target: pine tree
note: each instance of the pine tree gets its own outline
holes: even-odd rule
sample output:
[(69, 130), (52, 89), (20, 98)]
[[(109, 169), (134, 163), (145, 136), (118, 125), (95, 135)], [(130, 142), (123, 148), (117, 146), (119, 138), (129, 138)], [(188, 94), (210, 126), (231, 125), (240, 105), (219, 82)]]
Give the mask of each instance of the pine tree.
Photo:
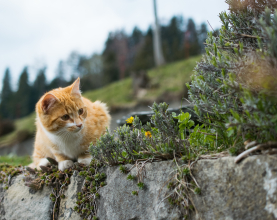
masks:
[(141, 41), (143, 37), (143, 34), (141, 30), (137, 27), (136, 26), (133, 30), (133, 31), (130, 37), (130, 41), (129, 39), (131, 45), (133, 46), (138, 45)]
[(132, 68), (132, 70), (136, 71), (149, 69), (155, 66), (153, 46), (153, 32), (150, 26), (144, 38), (144, 41), (142, 46), (135, 57), (134, 64)]
[(32, 91), (30, 95), (31, 97), (30, 96), (31, 102), (31, 106), (30, 104), (31, 109), (35, 109), (35, 105), (39, 99), (47, 90), (47, 86), (45, 74), (46, 68), (43, 68), (39, 70), (36, 78), (34, 82), (32, 87), (31, 88)]
[(28, 69), (29, 68), (25, 67), (22, 72), (19, 79), (18, 85), (18, 89), (15, 95), (15, 114), (16, 118), (19, 118), (27, 115), (33, 111), (34, 111), (34, 106), (32, 105), (31, 92), (31, 88), (28, 81)]
[(162, 27), (163, 45), (164, 45), (163, 50), (167, 61), (170, 62), (176, 61), (184, 58), (185, 57), (183, 41), (184, 41), (184, 33), (182, 29), (183, 22), (183, 18), (174, 16), (170, 21), (169, 25), (168, 26), (164, 26)]
[(65, 79), (66, 69), (66, 63), (63, 61), (59, 61), (59, 62), (56, 72), (57, 77), (55, 78), (57, 78), (57, 82), (58, 84), (56, 88), (59, 87), (65, 87), (67, 83)]
[(219, 15), (222, 22), (222, 26), (218, 37), (213, 36), (210, 32), (206, 41), (206, 54), (196, 68), (195, 73), (192, 77), (192, 82), (189, 86), (189, 99), (195, 106), (195, 110), (199, 117), (199, 120), (203, 121), (206, 126), (211, 126), (217, 134), (218, 139), (222, 141), (226, 147), (230, 147), (231, 153), (237, 153), (243, 150), (243, 143), (246, 141), (257, 141), (257, 143), (267, 143), (268, 141), (277, 140), (277, 42), (277, 5), (276, 1), (268, 0), (227, 0), (229, 7), (229, 13), (223, 12)]
[(113, 33), (109, 33), (108, 39), (107, 40), (105, 44), (105, 48), (102, 54), (103, 62), (103, 83), (106, 84), (124, 78), (126, 74), (127, 65), (128, 59), (127, 60), (128, 54), (128, 38), (124, 31), (117, 31)]
[(103, 73), (103, 84), (108, 84), (114, 81), (120, 80), (119, 79), (119, 70), (117, 66), (116, 59), (116, 55), (115, 53), (111, 51), (106, 51), (103, 57), (104, 66)]
[(185, 34), (185, 48), (186, 58), (188, 58), (190, 56), (194, 56), (199, 54), (201, 49), (199, 43), (198, 38), (198, 34), (196, 28), (196, 26), (192, 18), (188, 20), (187, 28)]
[(141, 30), (137, 27), (136, 26), (133, 30), (132, 34), (128, 38), (129, 51), (128, 54), (128, 70), (132, 69), (137, 53), (139, 52), (142, 47), (144, 38), (144, 35)]
[(5, 72), (4, 78), (3, 81), (3, 85), (1, 93), (1, 98), (0, 111), (0, 115), (5, 118), (12, 118), (12, 111), (11, 107), (13, 96), (13, 92), (11, 88), (11, 80), (9, 68), (7, 68)]

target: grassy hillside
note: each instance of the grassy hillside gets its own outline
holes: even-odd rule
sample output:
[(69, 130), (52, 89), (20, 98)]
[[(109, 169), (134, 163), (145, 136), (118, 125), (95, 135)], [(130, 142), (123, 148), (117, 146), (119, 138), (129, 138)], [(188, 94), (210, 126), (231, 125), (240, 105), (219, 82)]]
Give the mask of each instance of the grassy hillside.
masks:
[(192, 73), (197, 61), (200, 61), (201, 56), (197, 56), (186, 60), (173, 63), (163, 66), (159, 68), (152, 69), (148, 71), (148, 75), (150, 79), (151, 84), (153, 85), (140, 100), (133, 98), (132, 82), (130, 78), (120, 81), (111, 84), (99, 89), (83, 93), (83, 96), (88, 98), (93, 101), (100, 100), (106, 103), (111, 107), (125, 107), (132, 106), (136, 105), (139, 101), (153, 101), (167, 92), (174, 93), (176, 94), (181, 92), (184, 88), (186, 82), (190, 81), (190, 77)]
[[(143, 97), (139, 99), (133, 97), (132, 83), (131, 78), (127, 78), (123, 80), (113, 83), (97, 90), (90, 91), (83, 93), (83, 96), (93, 101), (100, 100), (106, 103), (111, 107), (126, 107), (135, 106), (138, 102), (145, 101), (152, 102), (156, 100), (165, 94), (180, 94), (183, 90), (186, 82), (190, 81), (190, 77), (192, 73), (197, 61), (200, 61), (201, 56), (197, 56), (186, 60), (173, 63), (157, 68), (148, 71), (148, 75), (153, 86), (147, 90)], [(29, 135), (32, 135), (35, 131), (34, 118), (35, 120), (35, 113), (32, 114), (23, 118), (19, 119), (15, 121), (16, 128), (14, 132), (11, 133), (0, 138), (0, 147), (11, 144)]]

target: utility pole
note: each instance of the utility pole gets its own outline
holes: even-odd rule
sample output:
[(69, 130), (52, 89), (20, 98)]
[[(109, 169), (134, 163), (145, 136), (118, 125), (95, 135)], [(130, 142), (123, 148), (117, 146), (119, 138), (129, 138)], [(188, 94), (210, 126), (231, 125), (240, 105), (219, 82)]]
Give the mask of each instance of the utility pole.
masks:
[(154, 9), (155, 23), (153, 33), (153, 39), (154, 53), (154, 57), (156, 65), (156, 66), (160, 66), (164, 64), (165, 64), (165, 62), (162, 50), (161, 40), (160, 29), (157, 13), (157, 7), (156, 0), (153, 0), (154, 5)]

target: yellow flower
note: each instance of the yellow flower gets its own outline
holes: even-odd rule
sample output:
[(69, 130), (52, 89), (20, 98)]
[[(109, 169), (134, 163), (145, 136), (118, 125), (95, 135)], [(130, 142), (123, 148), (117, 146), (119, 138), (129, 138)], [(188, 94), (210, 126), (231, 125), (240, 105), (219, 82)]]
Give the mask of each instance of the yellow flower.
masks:
[(145, 136), (151, 138), (152, 136), (151, 132), (150, 131), (146, 131), (145, 134)]
[(128, 124), (132, 124), (133, 120), (134, 122), (134, 117), (131, 116), (131, 117), (126, 120), (126, 121)]

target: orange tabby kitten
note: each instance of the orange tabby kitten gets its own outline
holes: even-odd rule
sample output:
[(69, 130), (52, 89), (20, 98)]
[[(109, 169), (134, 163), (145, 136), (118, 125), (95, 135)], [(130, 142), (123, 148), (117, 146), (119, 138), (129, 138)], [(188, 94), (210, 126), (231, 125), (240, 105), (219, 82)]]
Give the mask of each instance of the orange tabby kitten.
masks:
[(58, 161), (58, 166), (60, 170), (64, 170), (74, 165), (72, 160), (76, 160), (80, 163), (89, 164), (91, 160), (91, 156), (86, 153), (91, 142), (95, 144), (97, 139), (106, 132), (106, 130), (109, 126), (111, 118), (105, 104), (98, 101), (93, 103), (89, 100), (81, 96), (79, 88), (80, 81), (79, 77), (72, 85), (65, 88), (61, 88), (55, 89), (47, 93), (40, 99), (36, 105), (36, 123), (37, 131), (35, 139), (33, 158), (34, 163), (29, 166), (40, 169), (40, 165), (47, 166), (49, 163), (46, 157), (51, 157)]

